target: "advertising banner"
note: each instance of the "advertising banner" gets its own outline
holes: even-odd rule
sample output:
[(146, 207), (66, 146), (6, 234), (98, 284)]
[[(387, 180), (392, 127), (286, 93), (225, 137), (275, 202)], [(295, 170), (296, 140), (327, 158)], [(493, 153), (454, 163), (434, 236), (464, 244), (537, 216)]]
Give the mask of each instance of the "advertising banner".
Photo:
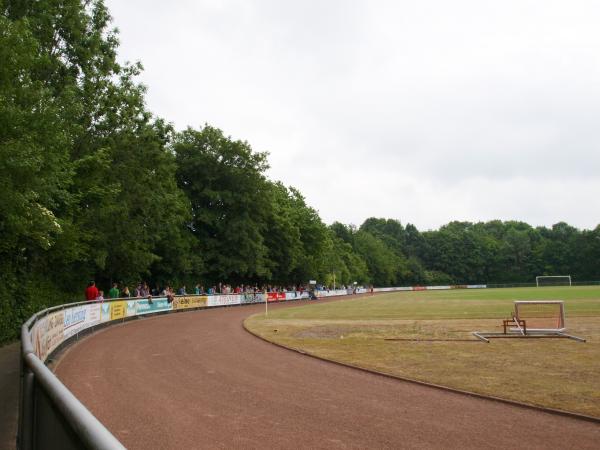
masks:
[(140, 315), (157, 312), (171, 310), (172, 306), (168, 301), (166, 297), (158, 297), (151, 300), (145, 299), (136, 300), (136, 310), (138, 315)]
[(173, 303), (173, 309), (183, 309), (203, 307), (207, 305), (208, 296), (183, 296), (181, 297), (176, 297)]
[(32, 328), (30, 332), (30, 336), (32, 344), (34, 349), (34, 353), (41, 359), (41, 341), (46, 330), (46, 318), (43, 318), (36, 321)]
[(347, 295), (347, 291), (345, 289), (343, 290), (338, 289), (336, 290), (327, 290), (315, 291), (316, 297), (320, 297), (318, 298), (325, 297), (338, 296)]
[(38, 326), (34, 327), (34, 331), (32, 334), (32, 341), (36, 355), (43, 361), (44, 361), (51, 352), (63, 341), (64, 327), (64, 311), (61, 310), (50, 314), (40, 321)]
[(308, 299), (309, 297), (309, 293), (305, 291), (303, 292), (296, 291), (294, 292), (286, 292), (285, 295), (285, 299), (288, 300)]
[(448, 285), (446, 286), (427, 286), (426, 289), (429, 290), (448, 290), (452, 288)]
[(124, 318), (126, 315), (126, 301), (116, 301), (110, 303), (111, 307), (111, 312), (110, 314), (111, 320), (115, 320)]
[(85, 327), (83, 328), (88, 328), (92, 326), (97, 325), (101, 320), (101, 306), (98, 302), (93, 304), (87, 305), (88, 313), (87, 311)]
[(110, 315), (111, 312), (110, 303), (101, 303), (100, 306), (100, 321), (102, 322), (106, 322), (111, 320)]
[(64, 339), (68, 338), (74, 335), (80, 331), (86, 328), (86, 320), (89, 310), (88, 305), (79, 306), (70, 308), (64, 310)]
[(375, 288), (374, 287), (373, 292), (384, 292), (403, 291), (411, 291), (415, 290), (413, 287), (409, 286), (406, 287), (401, 287), (381, 288)]
[(207, 302), (207, 306), (223, 306), (241, 304), (242, 300), (242, 294), (222, 294), (220, 295), (215, 295), (209, 296)]
[(136, 301), (134, 300), (127, 300), (126, 302), (125, 300), (126, 306), (126, 316), (135, 316), (137, 313), (136, 305)]
[(241, 296), (241, 303), (245, 304), (254, 303), (261, 303), (265, 302), (266, 296), (266, 294), (260, 293), (246, 293)]
[(270, 302), (285, 300), (286, 298), (286, 293), (282, 292), (271, 292), (267, 293), (267, 301)]
[(487, 285), (467, 285), (466, 287), (469, 289), (486, 289), (487, 287)]

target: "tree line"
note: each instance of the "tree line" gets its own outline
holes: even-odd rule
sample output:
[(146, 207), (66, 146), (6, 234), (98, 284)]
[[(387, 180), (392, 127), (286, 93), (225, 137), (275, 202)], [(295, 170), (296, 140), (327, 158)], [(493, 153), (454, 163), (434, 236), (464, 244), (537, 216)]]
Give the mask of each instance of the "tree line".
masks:
[(298, 190), (267, 178), (268, 154), (254, 151), (248, 142), (233, 139), (210, 125), (178, 131), (167, 121), (150, 113), (145, 104), (145, 87), (136, 81), (142, 65), (117, 62), (118, 32), (110, 28), (110, 14), (101, 0), (23, 1), (0, 0), (0, 268), (0, 343), (17, 336), (18, 326), (34, 312), (53, 304), (80, 299), (87, 281), (94, 278), (99, 285), (146, 280), (163, 284), (266, 283), (285, 285), (316, 279), (325, 283), (357, 283), (384, 285), (502, 281), (530, 281), (539, 273), (569, 274), (580, 279), (599, 279), (600, 229), (580, 231), (562, 222), (549, 229), (517, 222), (451, 223), (435, 231), (420, 232), (412, 225), (389, 219), (367, 219), (359, 228), (338, 223), (327, 226)]

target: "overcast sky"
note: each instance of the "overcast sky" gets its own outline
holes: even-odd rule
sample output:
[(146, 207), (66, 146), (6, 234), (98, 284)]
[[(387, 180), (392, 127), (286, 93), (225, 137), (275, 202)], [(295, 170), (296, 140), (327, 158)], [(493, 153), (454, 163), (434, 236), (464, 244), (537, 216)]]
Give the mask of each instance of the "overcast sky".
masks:
[(146, 69), (140, 79), (148, 87), (148, 108), (181, 129), (211, 124), (236, 139), (247, 140), (256, 151), (269, 151), (271, 168), (268, 177), (298, 188), (327, 224), (336, 220), (359, 225), (370, 216), (391, 218), (416, 225), (420, 230), (435, 229), (450, 221), (522, 220), (536, 226), (565, 221), (580, 228), (594, 228), (600, 221), (600, 1), (511, 0), (317, 1), (191, 0), (187, 1), (107, 0), (107, 4), (120, 31), (120, 60), (141, 61)]

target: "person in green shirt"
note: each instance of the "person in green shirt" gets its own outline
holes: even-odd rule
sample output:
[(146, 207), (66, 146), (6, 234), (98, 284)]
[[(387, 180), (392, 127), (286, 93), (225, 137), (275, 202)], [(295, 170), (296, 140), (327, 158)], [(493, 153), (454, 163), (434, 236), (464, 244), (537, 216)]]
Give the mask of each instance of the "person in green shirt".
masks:
[(115, 298), (119, 298), (120, 294), (117, 283), (113, 283), (112, 287), (109, 291), (109, 298), (113, 299)]

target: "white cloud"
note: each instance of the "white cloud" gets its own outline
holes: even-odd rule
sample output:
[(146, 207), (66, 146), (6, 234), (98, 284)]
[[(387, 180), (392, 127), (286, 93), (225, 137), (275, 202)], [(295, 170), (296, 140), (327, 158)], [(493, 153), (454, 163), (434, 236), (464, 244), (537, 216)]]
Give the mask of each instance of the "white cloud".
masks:
[(299, 188), (327, 222), (335, 220), (359, 224), (369, 216), (396, 218), (423, 228), (435, 228), (451, 220), (519, 219), (535, 225), (550, 225), (562, 220), (579, 227), (593, 228), (600, 221), (595, 211), (600, 211), (600, 137), (597, 130), (600, 112), (600, 4), (593, 1), (462, 1), (385, 2), (381, 1), (247, 1), (121, 2), (107, 1), (121, 34), (120, 59), (141, 60), (146, 68), (141, 80), (148, 86), (148, 108), (182, 128), (210, 123), (236, 138), (248, 140), (256, 150), (270, 151), (271, 177)]

